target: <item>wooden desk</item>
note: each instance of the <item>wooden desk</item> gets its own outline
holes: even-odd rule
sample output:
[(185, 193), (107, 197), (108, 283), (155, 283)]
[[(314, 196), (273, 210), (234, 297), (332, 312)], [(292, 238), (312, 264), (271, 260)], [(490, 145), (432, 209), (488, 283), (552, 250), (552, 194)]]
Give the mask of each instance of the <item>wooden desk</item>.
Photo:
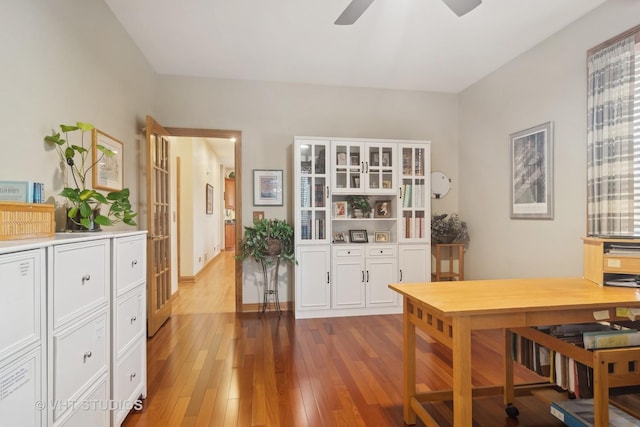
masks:
[[(419, 402), (430, 401), (453, 400), (453, 418), (455, 427), (472, 426), (472, 395), (504, 394), (505, 404), (512, 403), (514, 394), (512, 362), (507, 352), (504, 359), (505, 384), (501, 386), (473, 389), (471, 382), (471, 330), (512, 328), (587, 322), (594, 322), (594, 312), (606, 312), (609, 319), (629, 319), (616, 317), (616, 308), (640, 308), (640, 292), (630, 288), (603, 287), (583, 278), (539, 278), (427, 283), (423, 284), (390, 284), (390, 288), (404, 295), (403, 327), (404, 383), (403, 415), (405, 423), (415, 425), (417, 415), (427, 426), (438, 425)], [(415, 330), (416, 326), (451, 349), (453, 358), (453, 389), (417, 394), (416, 389)], [(607, 419), (608, 392), (596, 387), (594, 393), (596, 420)], [(505, 347), (508, 343), (510, 335), (505, 333)]]

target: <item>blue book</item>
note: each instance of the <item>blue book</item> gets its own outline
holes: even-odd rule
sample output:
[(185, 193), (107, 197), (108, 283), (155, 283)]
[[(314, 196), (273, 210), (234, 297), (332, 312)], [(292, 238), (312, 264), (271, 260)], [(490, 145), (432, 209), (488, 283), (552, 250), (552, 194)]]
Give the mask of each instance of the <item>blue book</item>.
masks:
[[(593, 399), (571, 399), (558, 402), (552, 402), (551, 407), (551, 414), (553, 415), (569, 427), (592, 427), (594, 424)], [(636, 427), (640, 426), (640, 420), (609, 404), (609, 426), (618, 427)]]

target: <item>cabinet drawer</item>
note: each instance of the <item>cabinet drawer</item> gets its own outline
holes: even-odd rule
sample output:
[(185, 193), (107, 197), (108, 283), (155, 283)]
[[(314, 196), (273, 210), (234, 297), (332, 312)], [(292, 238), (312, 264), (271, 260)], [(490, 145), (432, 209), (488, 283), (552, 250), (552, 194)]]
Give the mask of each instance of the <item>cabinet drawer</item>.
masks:
[(362, 257), (364, 252), (362, 248), (356, 248), (350, 247), (348, 248), (338, 248), (334, 249), (334, 255), (337, 257)]
[(132, 292), (118, 298), (116, 303), (114, 316), (116, 353), (119, 357), (122, 352), (139, 336), (143, 334), (145, 322), (145, 297), (146, 287), (140, 286)]
[[(133, 405), (134, 400), (138, 398), (143, 392), (143, 383), (145, 380), (145, 374), (144, 370), (146, 365), (144, 347), (147, 344), (143, 338), (128, 354), (120, 361), (119, 361), (113, 374), (114, 382), (114, 401), (126, 401), (127, 404)], [(125, 405), (121, 405), (124, 410), (128, 407)]]
[(108, 408), (109, 397), (108, 392), (107, 376), (105, 376), (97, 383), (92, 387), (86, 395), (81, 397), (74, 408), (76, 412), (70, 413), (69, 417), (56, 424), (57, 426), (64, 427), (84, 427), (88, 426), (97, 427), (105, 427), (109, 426), (110, 418), (110, 412)]
[(28, 353), (23, 355), (15, 361), (0, 369), (0, 426), (41, 426), (46, 424), (43, 419), (46, 411), (39, 410), (34, 403), (43, 400), (42, 388), (41, 355), (41, 347), (37, 348)]
[(604, 263), (603, 268), (604, 272), (636, 273), (640, 270), (640, 257), (631, 257), (609, 256), (604, 256)]
[(115, 239), (115, 258), (116, 294), (120, 295), (145, 280), (146, 270), (145, 255), (146, 257), (146, 249), (145, 244), (146, 242), (145, 235)]
[[(64, 402), (77, 399), (85, 387), (104, 373), (108, 372), (108, 345), (109, 333), (106, 309), (102, 313), (69, 328), (61, 333), (54, 335), (53, 340), (53, 399)], [(54, 418), (59, 415), (54, 410)]]
[(34, 250), (0, 256), (0, 270), (2, 299), (0, 307), (0, 360), (12, 353), (21, 349), (28, 345), (39, 342), (42, 336), (42, 322), (41, 313), (45, 312), (43, 305), (45, 276), (43, 263), (44, 257), (41, 250)]
[(109, 266), (109, 240), (97, 240), (79, 244), (62, 245), (54, 247), (54, 280), (52, 288), (53, 296), (53, 318), (54, 328), (59, 327), (63, 323), (81, 314), (108, 302), (110, 277)]
[(367, 249), (367, 258), (376, 257), (396, 257), (397, 251), (397, 246), (393, 245), (386, 246), (379, 246), (371, 247)]

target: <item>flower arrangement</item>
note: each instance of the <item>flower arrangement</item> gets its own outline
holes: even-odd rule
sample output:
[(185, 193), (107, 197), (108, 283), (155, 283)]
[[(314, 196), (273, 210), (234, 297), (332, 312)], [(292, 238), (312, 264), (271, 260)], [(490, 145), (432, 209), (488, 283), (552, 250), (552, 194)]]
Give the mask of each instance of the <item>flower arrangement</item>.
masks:
[(464, 243), (466, 247), (470, 240), (466, 221), (461, 221), (458, 215), (454, 213), (450, 215), (446, 214), (433, 214), (431, 224), (431, 237), (432, 243)]

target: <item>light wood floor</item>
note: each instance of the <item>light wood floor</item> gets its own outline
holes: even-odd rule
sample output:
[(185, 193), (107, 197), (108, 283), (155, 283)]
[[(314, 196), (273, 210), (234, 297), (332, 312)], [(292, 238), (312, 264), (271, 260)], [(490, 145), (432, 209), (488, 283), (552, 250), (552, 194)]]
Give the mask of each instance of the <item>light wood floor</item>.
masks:
[[(129, 414), (125, 426), (382, 426), (402, 426), (402, 315), (295, 320), (290, 312), (278, 315), (270, 311), (261, 320), (257, 314), (236, 314), (232, 312), (233, 295), (229, 295), (233, 273), (231, 254), (225, 253), (215, 260), (221, 268), (209, 272), (196, 283), (182, 286), (171, 318), (148, 343), (148, 396), (142, 411)], [(529, 396), (516, 399), (521, 414), (518, 420), (506, 418), (501, 398), (474, 398), (474, 426), (563, 426), (549, 414), (549, 405), (535, 397)], [(424, 336), (418, 340), (417, 355), (419, 386), (421, 391), (451, 387), (451, 351)], [(491, 331), (474, 334), (473, 377), (475, 386), (501, 383), (500, 332)], [(442, 426), (451, 424), (451, 401), (429, 405), (431, 412)], [(517, 381), (536, 379), (534, 374), (516, 365)]]

